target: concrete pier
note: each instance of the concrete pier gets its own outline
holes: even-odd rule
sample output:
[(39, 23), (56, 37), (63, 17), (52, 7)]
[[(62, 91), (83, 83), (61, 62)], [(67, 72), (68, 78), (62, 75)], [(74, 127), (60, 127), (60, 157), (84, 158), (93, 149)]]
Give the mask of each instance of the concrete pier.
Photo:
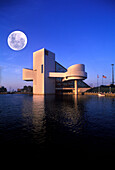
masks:
[(78, 95), (78, 85), (77, 80), (74, 81), (75, 91), (75, 95)]

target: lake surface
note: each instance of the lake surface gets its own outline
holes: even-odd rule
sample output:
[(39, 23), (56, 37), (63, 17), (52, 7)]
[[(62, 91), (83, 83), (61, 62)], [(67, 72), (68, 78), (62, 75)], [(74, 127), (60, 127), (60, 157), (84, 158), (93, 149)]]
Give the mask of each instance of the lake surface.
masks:
[(85, 153), (91, 157), (97, 154), (97, 156), (105, 156), (108, 160), (112, 156), (115, 151), (115, 98), (109, 97), (88, 96), (82, 95), (77, 97), (74, 95), (49, 95), (45, 96), (41, 95), (10, 94), (5, 95), (0, 95), (0, 143), (2, 147), (2, 145), (29, 146), (36, 146), (38, 150), (56, 149), (60, 149), (71, 150), (77, 153)]

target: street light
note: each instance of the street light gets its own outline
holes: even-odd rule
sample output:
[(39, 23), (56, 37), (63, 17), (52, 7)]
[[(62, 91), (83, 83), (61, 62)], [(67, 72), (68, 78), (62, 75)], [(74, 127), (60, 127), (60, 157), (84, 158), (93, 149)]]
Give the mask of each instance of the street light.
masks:
[(112, 85), (114, 85), (114, 64), (110, 64), (112, 65)]

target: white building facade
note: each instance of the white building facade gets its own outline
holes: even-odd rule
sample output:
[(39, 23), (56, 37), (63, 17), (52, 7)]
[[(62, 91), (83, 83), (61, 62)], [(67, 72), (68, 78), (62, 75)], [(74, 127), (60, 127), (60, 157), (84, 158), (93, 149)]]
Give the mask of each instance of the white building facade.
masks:
[[(33, 53), (33, 69), (23, 69), (23, 80), (29, 81), (33, 81), (33, 94), (55, 94), (56, 90), (62, 89), (73, 89), (76, 95), (77, 93), (78, 95), (78, 84), (81, 84), (78, 82), (80, 82), (84, 83), (81, 81), (87, 78), (87, 74), (85, 71), (85, 65), (83, 64), (76, 64), (71, 66), (67, 69), (65, 68), (57, 62), (55, 60), (55, 55), (54, 53), (43, 48), (43, 49), (37, 51)], [(56, 87), (60, 82), (61, 86), (57, 88)], [(66, 87), (67, 85), (68, 83), (70, 87)], [(64, 83), (66, 84), (64, 87)], [(88, 85), (87, 88), (89, 88)]]

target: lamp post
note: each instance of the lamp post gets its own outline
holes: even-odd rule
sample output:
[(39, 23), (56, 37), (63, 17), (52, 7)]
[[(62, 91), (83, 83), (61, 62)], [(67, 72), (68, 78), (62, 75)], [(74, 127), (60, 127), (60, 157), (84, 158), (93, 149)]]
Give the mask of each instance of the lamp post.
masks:
[(110, 64), (112, 65), (112, 85), (114, 85), (114, 64)]

